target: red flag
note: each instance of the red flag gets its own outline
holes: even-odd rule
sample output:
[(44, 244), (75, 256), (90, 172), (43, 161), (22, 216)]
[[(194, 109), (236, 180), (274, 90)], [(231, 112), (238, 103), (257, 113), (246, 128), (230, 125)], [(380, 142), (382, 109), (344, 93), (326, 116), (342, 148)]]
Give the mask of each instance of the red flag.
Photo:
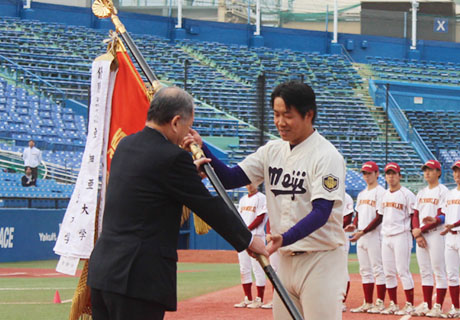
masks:
[(117, 56), (119, 67), (113, 91), (112, 104), (112, 109), (107, 156), (107, 172), (109, 172), (112, 157), (118, 144), (122, 138), (141, 130), (145, 125), (148, 110), (150, 103), (145, 85), (136, 69), (126, 51), (118, 51)]

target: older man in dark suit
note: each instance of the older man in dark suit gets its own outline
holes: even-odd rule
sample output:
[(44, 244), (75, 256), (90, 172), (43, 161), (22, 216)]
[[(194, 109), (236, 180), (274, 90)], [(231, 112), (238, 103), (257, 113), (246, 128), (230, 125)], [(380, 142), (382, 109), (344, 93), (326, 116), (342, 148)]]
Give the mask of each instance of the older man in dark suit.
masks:
[(148, 112), (146, 126), (142, 131), (124, 138), (119, 144), (113, 157), (104, 213), (103, 227), (101, 235), (90, 258), (88, 284), (91, 288), (91, 300), (94, 320), (125, 320), (163, 319), (165, 311), (173, 311), (177, 309), (176, 286), (176, 278), (177, 248), (182, 206), (185, 205), (208, 223), (238, 251), (248, 249), (257, 253), (267, 255), (263, 241), (252, 237), (245, 225), (229, 210), (220, 198), (211, 196), (201, 181), (190, 154), (179, 147), (185, 137), (189, 132), (194, 118), (193, 99), (187, 92), (175, 87), (162, 89), (155, 95)]

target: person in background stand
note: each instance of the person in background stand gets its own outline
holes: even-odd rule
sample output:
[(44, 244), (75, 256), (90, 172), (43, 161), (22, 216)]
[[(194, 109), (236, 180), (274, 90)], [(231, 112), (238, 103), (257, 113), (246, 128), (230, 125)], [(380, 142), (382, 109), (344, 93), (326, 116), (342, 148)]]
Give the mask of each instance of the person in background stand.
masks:
[[(253, 309), (260, 308), (263, 304), (264, 290), (265, 292), (266, 277), (263, 269), (256, 259), (250, 256), (247, 251), (240, 251), (238, 255), (242, 285), (245, 296), (243, 301), (233, 306), (236, 308), (248, 308)], [(264, 194), (258, 191), (256, 185), (250, 184), (246, 186), (248, 193), (241, 198), (239, 202), (238, 210), (242, 218), (252, 233), (254, 237), (258, 237), (265, 241), (265, 225), (268, 218), (266, 204), (266, 198)], [(256, 279), (257, 297), (252, 302), (252, 271)]]
[(32, 171), (32, 175), (36, 181), (37, 177), (38, 179), (38, 166), (41, 164), (42, 160), (42, 153), (36, 146), (35, 148), (35, 144), (34, 140), (30, 140), (29, 142), (29, 146), (24, 149), (23, 154), (24, 165), (30, 167)]
[(36, 180), (32, 175), (32, 171), (30, 167), (25, 167), (25, 174), (26, 175), (22, 176), (21, 181), (22, 186), (25, 187), (36, 186)]

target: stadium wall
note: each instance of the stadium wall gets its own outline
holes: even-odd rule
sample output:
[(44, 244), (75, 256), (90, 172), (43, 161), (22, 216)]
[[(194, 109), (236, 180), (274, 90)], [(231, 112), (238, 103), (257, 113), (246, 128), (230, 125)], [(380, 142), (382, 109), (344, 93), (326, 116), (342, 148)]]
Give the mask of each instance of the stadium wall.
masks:
[[(55, 245), (61, 224), (65, 213), (65, 209), (13, 209), (0, 209), (0, 262), (6, 262), (27, 261), (57, 259), (59, 256), (54, 253), (53, 249)], [(191, 215), (191, 220), (185, 227), (181, 228), (179, 240), (179, 249), (196, 249), (229, 250), (234, 249), (224, 239), (213, 230), (205, 235), (197, 235), (193, 226), (193, 215)]]
[[(402, 110), (417, 110), (430, 111), (457, 112), (460, 104), (460, 87), (456, 86), (445, 86), (429, 84), (406, 83), (394, 81), (374, 80), (373, 83), (382, 88), (387, 83), (390, 85), (390, 91), (391, 93)], [(373, 98), (376, 105), (384, 106), (385, 102), (385, 97), (384, 90), (381, 88), (380, 94), (375, 94), (378, 89), (375, 85), (370, 85), (370, 93)]]
[(7, 262), (37, 260), (57, 259), (59, 257), (54, 254), (53, 250), (59, 230), (59, 226), (63, 220), (64, 210), (26, 209), (0, 209), (0, 262)]
[[(287, 48), (295, 50), (325, 53), (331, 53), (330, 39), (332, 39), (332, 33), (316, 31), (267, 27), (262, 27), (261, 31), (262, 39), (256, 39), (253, 35), (255, 27), (251, 25), (224, 23), (187, 19), (183, 19), (183, 30), (175, 30), (176, 18), (172, 18), (125, 12), (120, 12), (119, 16), (130, 33), (144, 33), (161, 36), (169, 39), (182, 38), (203, 41), (214, 41), (228, 44), (251, 45), (262, 45), (272, 48)], [(419, 40), (417, 46), (418, 53), (414, 55), (410, 48), (410, 39), (403, 39), (386, 37), (339, 33), (338, 42), (347, 50), (356, 62), (366, 62), (366, 56), (383, 56), (395, 58), (402, 58), (419, 57), (424, 60), (447, 61), (460, 63), (460, 43)], [(32, 2), (32, 8), (25, 10), (18, 4), (21, 0), (0, 0), (0, 14), (44, 21), (78, 25), (104, 30), (113, 29), (112, 22), (108, 19), (98, 19), (94, 16), (89, 8), (66, 6)]]

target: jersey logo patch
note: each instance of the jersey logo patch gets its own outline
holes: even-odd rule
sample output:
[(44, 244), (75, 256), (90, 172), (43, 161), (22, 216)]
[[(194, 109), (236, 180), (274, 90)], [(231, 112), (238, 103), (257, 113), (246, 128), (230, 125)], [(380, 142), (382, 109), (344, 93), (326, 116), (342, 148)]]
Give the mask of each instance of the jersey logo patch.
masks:
[(324, 176), (323, 177), (323, 188), (329, 192), (331, 192), (338, 189), (339, 181), (339, 179), (333, 175), (331, 173), (330, 175)]

